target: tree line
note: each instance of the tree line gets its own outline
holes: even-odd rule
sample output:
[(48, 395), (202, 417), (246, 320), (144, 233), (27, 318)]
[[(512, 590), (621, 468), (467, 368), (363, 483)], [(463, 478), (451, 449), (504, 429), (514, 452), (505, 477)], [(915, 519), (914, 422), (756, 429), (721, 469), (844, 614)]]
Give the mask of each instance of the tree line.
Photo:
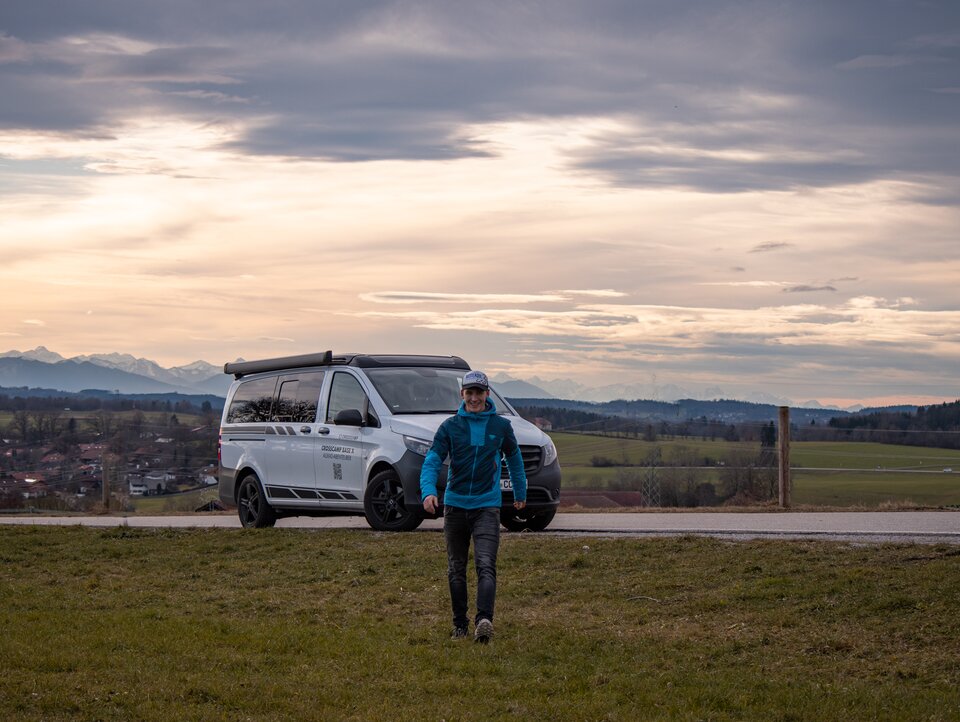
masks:
[(187, 398), (174, 400), (168, 399), (140, 399), (122, 396), (44, 396), (0, 394), (0, 411), (60, 411), (85, 412), (105, 410), (118, 411), (131, 411), (137, 409), (143, 411), (201, 415), (215, 412), (219, 414), (220, 409), (213, 406), (210, 401), (206, 400), (198, 404)]
[(843, 439), (860, 440), (872, 435), (871, 440), (881, 439), (887, 442), (908, 445), (956, 449), (960, 447), (960, 400), (936, 405), (918, 407), (916, 413), (880, 411), (842, 418), (831, 419), (829, 426), (843, 433)]

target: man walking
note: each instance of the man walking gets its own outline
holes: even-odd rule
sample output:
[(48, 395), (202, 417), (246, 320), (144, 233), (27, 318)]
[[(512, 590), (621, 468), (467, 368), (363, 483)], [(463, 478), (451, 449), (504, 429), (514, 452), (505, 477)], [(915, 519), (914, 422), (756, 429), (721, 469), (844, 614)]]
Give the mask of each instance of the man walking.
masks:
[(468, 636), (467, 562), (470, 542), (473, 539), (477, 584), (477, 605), (474, 640), (485, 644), (492, 638), (496, 584), (496, 561), (499, 544), (501, 495), (501, 453), (506, 460), (515, 498), (514, 507), (519, 510), (525, 507), (527, 486), (521, 453), (510, 422), (497, 415), (496, 406), (490, 396), (487, 376), (479, 371), (470, 371), (464, 375), (460, 394), (462, 401), (457, 413), (441, 424), (423, 464), (420, 478), (421, 498), (425, 512), (433, 514), (438, 507), (437, 478), (445, 459), (450, 460), (444, 503), (444, 532), (448, 557), (448, 576), (453, 615), (453, 640)]

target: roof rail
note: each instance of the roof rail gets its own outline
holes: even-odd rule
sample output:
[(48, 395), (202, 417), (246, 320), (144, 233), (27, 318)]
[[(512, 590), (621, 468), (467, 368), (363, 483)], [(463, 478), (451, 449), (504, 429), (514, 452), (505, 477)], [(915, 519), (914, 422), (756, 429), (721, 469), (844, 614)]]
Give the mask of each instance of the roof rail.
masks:
[(229, 362), (224, 365), (224, 373), (234, 375), (237, 380), (246, 375), (263, 372), (279, 370), (331, 365), (333, 361), (333, 352), (329, 350), (325, 352), (260, 360)]
[(462, 370), (470, 370), (469, 364), (463, 359), (457, 356), (420, 355), (402, 354), (356, 354), (345, 358), (344, 362), (348, 365), (364, 368), (383, 367), (447, 367)]

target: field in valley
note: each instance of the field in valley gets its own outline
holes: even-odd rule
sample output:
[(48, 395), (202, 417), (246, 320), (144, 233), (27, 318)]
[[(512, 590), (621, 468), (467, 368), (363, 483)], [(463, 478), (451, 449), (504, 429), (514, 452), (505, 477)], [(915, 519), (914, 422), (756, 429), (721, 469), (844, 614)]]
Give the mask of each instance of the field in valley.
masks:
[[(790, 455), (793, 484), (793, 502), (798, 505), (876, 507), (881, 505), (912, 504), (924, 506), (960, 506), (960, 450), (861, 442), (792, 442)], [(693, 438), (662, 438), (655, 441), (629, 438), (555, 432), (550, 434), (559, 451), (565, 488), (602, 490), (624, 488), (649, 474), (649, 460), (659, 452), (657, 475), (690, 476), (700, 482), (719, 484), (724, 466), (758, 455), (760, 444)], [(682, 472), (669, 466), (686, 466)]]

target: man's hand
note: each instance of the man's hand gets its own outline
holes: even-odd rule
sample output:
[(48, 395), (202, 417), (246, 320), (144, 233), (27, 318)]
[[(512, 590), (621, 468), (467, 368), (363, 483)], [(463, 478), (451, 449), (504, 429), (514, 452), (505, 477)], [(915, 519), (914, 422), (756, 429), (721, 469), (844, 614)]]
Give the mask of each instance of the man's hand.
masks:
[(438, 503), (438, 499), (436, 495), (431, 495), (426, 497), (423, 501), (423, 507), (426, 512), (435, 515)]
[(515, 509), (520, 510), (526, 507), (526, 501), (515, 501), (513, 505)]

